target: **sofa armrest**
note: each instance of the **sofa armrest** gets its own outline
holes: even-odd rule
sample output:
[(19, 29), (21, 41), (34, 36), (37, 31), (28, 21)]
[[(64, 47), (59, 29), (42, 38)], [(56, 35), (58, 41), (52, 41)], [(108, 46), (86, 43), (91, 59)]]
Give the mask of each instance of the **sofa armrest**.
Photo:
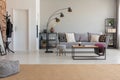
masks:
[(110, 35), (109, 37), (107, 34), (106, 39), (106, 49), (108, 47)]

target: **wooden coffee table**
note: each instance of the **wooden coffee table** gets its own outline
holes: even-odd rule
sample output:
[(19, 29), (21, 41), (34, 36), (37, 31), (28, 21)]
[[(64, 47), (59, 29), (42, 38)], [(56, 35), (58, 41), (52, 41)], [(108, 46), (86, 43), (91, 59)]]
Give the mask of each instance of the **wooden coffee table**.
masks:
[[(106, 51), (103, 52), (105, 52), (104, 55), (101, 55), (105, 58), (96, 58), (101, 56), (99, 55), (96, 53), (94, 52), (96, 51), (80, 51), (80, 49), (90, 49), (99, 50), (99, 47), (94, 45), (87, 45), (81, 46), (77, 45), (73, 45), (72, 48), (72, 56), (73, 60), (106, 60)], [(79, 51), (77, 52), (82, 53), (93, 53), (97, 55), (94, 56), (89, 56), (91, 55), (87, 56), (78, 56), (76, 55), (77, 51), (76, 53), (75, 49), (79, 49)], [(105, 50), (106, 50), (106, 49), (105, 48)], [(98, 50), (98, 52), (99, 52), (99, 51)]]

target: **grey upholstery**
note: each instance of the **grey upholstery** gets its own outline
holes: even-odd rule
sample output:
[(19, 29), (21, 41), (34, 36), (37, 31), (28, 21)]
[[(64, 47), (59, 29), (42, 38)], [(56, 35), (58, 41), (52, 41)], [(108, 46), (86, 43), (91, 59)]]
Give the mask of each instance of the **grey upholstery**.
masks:
[(1, 78), (9, 76), (19, 72), (20, 70), (20, 68), (19, 61), (15, 61), (5, 60), (1, 60), (0, 63), (0, 76)]
[[(107, 49), (109, 41), (109, 36), (106, 36), (106, 40), (105, 41), (107, 42), (90, 42), (90, 40), (89, 39), (92, 34), (96, 34), (100, 35), (102, 33), (75, 33), (75, 38), (76, 42), (66, 42), (62, 41), (62, 42), (58, 39), (59, 40), (59, 44), (62, 45), (66, 45), (66, 48), (71, 48), (73, 44), (74, 45), (78, 45), (80, 41), (82, 45), (95, 45), (96, 43), (100, 43), (105, 45)], [(60, 34), (59, 33), (59, 35), (60, 35)], [(80, 39), (80, 37), (81, 37), (81, 38)]]

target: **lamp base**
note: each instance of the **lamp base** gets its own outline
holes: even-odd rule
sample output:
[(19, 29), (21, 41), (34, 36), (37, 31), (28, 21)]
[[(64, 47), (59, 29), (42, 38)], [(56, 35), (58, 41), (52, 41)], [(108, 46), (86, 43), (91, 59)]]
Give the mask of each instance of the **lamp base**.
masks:
[(45, 53), (53, 53), (53, 51), (45, 51)]

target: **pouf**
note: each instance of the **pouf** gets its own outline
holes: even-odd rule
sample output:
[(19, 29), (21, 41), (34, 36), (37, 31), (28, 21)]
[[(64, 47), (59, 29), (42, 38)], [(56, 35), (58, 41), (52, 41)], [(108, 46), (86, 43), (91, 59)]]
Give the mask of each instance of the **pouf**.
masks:
[(66, 50), (66, 45), (57, 45), (57, 56), (59, 53), (59, 55), (63, 54), (61, 55), (65, 54), (66, 56), (65, 48)]
[(20, 69), (19, 61), (5, 60), (1, 60), (0, 63), (0, 77), (3, 78), (17, 73), (21, 70)]

